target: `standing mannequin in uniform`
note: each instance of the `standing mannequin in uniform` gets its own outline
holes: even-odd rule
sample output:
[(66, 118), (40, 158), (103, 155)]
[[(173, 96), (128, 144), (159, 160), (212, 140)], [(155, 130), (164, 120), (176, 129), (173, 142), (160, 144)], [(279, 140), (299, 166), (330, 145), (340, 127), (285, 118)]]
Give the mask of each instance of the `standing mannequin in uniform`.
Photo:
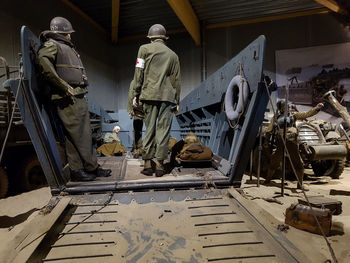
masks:
[(42, 45), (38, 52), (38, 61), (41, 67), (43, 76), (48, 83), (51, 89), (50, 93), (53, 104), (57, 106), (57, 113), (63, 125), (66, 139), (65, 145), (68, 162), (71, 170), (71, 181), (89, 181), (94, 180), (96, 176), (104, 177), (110, 176), (111, 170), (102, 169), (98, 164), (95, 152), (92, 146), (92, 142), (89, 111), (85, 96), (88, 84), (85, 69), (81, 61), (80, 56), (75, 49), (72, 43), (70, 34), (74, 32), (71, 23), (66, 19), (62, 17), (56, 17), (51, 20), (49, 31), (45, 31), (41, 33), (40, 38)]
[(136, 64), (134, 79), (135, 83), (134, 88), (134, 97), (133, 101), (134, 107), (138, 105), (140, 100), (143, 104), (143, 108), (145, 116), (146, 134), (143, 143), (143, 150), (142, 157), (145, 163), (142, 173), (149, 176), (153, 174), (151, 166), (151, 159), (157, 158), (155, 175), (158, 177), (165, 174), (163, 162), (167, 158), (171, 124), (172, 124), (172, 112), (177, 114), (180, 96), (180, 66), (178, 56), (170, 49), (166, 45), (165, 40), (168, 39), (165, 28), (161, 24), (156, 24), (150, 27), (147, 37), (151, 40), (150, 44), (142, 45), (139, 49)]

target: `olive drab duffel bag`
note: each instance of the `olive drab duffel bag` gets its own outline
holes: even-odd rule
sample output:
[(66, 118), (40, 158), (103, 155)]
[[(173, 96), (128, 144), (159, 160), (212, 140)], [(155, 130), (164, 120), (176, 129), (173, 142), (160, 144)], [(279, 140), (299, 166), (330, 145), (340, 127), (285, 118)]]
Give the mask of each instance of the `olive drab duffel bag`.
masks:
[(185, 144), (183, 148), (180, 152), (178, 156), (181, 160), (191, 161), (202, 161), (206, 160), (208, 161), (212, 159), (213, 154), (210, 148), (204, 145), (203, 143), (199, 142), (194, 142), (189, 144)]

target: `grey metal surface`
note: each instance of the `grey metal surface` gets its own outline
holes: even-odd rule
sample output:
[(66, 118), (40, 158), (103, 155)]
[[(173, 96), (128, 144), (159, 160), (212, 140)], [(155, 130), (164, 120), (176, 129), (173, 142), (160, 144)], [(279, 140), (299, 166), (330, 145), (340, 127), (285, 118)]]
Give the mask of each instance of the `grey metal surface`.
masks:
[(23, 79), (10, 80), (4, 83), (4, 86), (9, 86), (15, 95), (19, 87), (18, 103), (17, 103), (21, 113), (22, 119), (32, 141), (46, 178), (52, 190), (56, 190), (61, 189), (64, 184), (66, 179), (63, 175), (63, 167), (57, 147), (55, 138), (46, 112), (43, 107), (39, 107), (35, 94), (38, 93), (38, 89), (35, 70), (32, 60), (35, 53), (39, 47), (40, 43), (36, 36), (27, 28), (24, 25), (21, 30), (21, 46), (23, 65)]
[(72, 262), (189, 262), (257, 262), (261, 263), (270, 262), (305, 262), (300, 252), (278, 231), (272, 233), (257, 220), (248, 208), (243, 206), (240, 199), (231, 194), (229, 190), (208, 189), (204, 190), (169, 191), (159, 192), (132, 192), (109, 195), (79, 196), (73, 197), (74, 208), (67, 211), (63, 220), (60, 233), (37, 249), (46, 252), (41, 254), (44, 261), (64, 262), (68, 260)]
[[(262, 122), (268, 99), (265, 84), (261, 82), (262, 78), (265, 47), (265, 36), (260, 36), (222, 67), (213, 74), (198, 87), (181, 100), (179, 113), (176, 117), (181, 128), (181, 136), (184, 137), (190, 131), (194, 131), (201, 141), (211, 148), (214, 153), (227, 160), (232, 165), (233, 169), (229, 169), (230, 175), (230, 181), (240, 182), (249, 157), (249, 152), (255, 141), (258, 128)], [(238, 122), (233, 124), (235, 128), (230, 128), (225, 115), (223, 107), (223, 102), (227, 87), (232, 78), (241, 73), (248, 83), (250, 92), (249, 100), (245, 107), (245, 111)]]

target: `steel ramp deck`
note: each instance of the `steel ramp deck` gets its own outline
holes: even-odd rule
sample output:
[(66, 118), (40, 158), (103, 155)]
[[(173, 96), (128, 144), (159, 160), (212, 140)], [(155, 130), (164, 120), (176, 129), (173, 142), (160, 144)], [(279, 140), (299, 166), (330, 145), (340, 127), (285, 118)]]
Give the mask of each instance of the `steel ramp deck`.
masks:
[[(74, 196), (75, 207), (67, 211), (65, 225), (58, 235), (50, 235), (56, 238), (41, 246), (37, 250), (48, 251), (43, 258), (43, 262), (188, 262), (260, 262), (302, 262), (289, 250), (296, 251), (292, 244), (285, 247), (284, 237), (280, 234), (272, 233), (255, 219), (232, 193), (237, 191), (231, 189), (204, 189), (194, 190), (116, 193), (108, 195), (82, 196)], [(106, 199), (110, 201), (106, 206)]]
[(66, 185), (66, 191), (70, 193), (73, 191), (78, 194), (86, 192), (95, 192), (118, 191), (116, 188), (119, 183), (133, 183), (143, 185), (147, 184), (151, 185), (161, 182), (170, 184), (172, 182), (186, 182), (199, 180), (205, 181), (201, 184), (210, 184), (216, 180), (227, 181), (228, 177), (223, 175), (221, 172), (213, 167), (208, 167), (208, 165), (204, 165), (203, 167), (196, 166), (192, 167), (176, 167), (167, 174), (161, 177), (150, 176), (146, 176), (141, 173), (143, 166), (143, 161), (140, 159), (134, 159), (127, 155), (128, 156), (102, 157), (98, 158), (98, 162), (103, 168), (112, 170), (112, 173), (110, 177), (98, 177), (95, 181), (85, 182), (68, 182)]

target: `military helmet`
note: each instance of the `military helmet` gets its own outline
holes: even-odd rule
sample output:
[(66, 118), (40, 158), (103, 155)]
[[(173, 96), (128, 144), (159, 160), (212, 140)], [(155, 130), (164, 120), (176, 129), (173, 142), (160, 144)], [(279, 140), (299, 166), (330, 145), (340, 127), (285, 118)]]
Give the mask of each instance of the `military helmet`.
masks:
[(166, 35), (166, 30), (164, 26), (160, 24), (153, 24), (149, 29), (147, 37), (151, 39), (155, 39), (159, 38), (164, 39), (168, 39), (168, 37)]
[(71, 24), (66, 18), (60, 17), (56, 17), (52, 19), (50, 23), (50, 30), (55, 33), (65, 34), (69, 34), (75, 32)]
[(285, 111), (286, 103), (287, 102), (283, 99), (279, 100), (278, 100), (276, 104), (277, 108), (278, 111), (282, 113)]

